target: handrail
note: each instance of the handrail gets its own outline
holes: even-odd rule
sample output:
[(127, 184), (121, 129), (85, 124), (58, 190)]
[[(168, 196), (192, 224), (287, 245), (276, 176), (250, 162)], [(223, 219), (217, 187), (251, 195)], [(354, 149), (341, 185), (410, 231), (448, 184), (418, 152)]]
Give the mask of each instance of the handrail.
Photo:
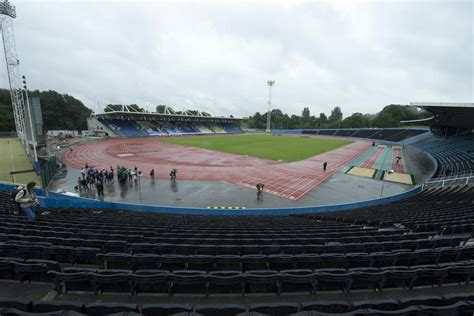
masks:
[(423, 184), (422, 188), (429, 187), (434, 187), (439, 186), (443, 187), (449, 185), (474, 185), (474, 172), (469, 172), (471, 173), (466, 173), (464, 174), (447, 177), (440, 178), (436, 178), (428, 181)]

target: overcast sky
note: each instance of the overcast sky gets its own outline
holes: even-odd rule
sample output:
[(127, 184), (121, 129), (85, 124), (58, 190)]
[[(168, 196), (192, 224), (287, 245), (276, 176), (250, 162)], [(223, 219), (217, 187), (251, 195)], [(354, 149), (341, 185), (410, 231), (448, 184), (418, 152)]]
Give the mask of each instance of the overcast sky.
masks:
[[(313, 114), (328, 113), (335, 106), (341, 106), (345, 116), (355, 112), (377, 112), (385, 105), (393, 103), (407, 104), (412, 101), (455, 102), (473, 102), (473, 55), (474, 51), (473, 20), (474, 16), (473, 1), (293, 1), (162, 1), (158, 2), (120, 1), (69, 1), (45, 2), (13, 0), (18, 16), (14, 23), (21, 72), (27, 76), (29, 89), (51, 89), (77, 97), (94, 110), (109, 103), (137, 103), (152, 109), (158, 104), (168, 104), (178, 109), (193, 108), (219, 115), (248, 116), (257, 111), (266, 112), (268, 93), (267, 79), (276, 80), (272, 93), (273, 105), (287, 113), (300, 114), (303, 107), (308, 106)], [(1, 55), (3, 68), (0, 85), (7, 88), (5, 66)]]

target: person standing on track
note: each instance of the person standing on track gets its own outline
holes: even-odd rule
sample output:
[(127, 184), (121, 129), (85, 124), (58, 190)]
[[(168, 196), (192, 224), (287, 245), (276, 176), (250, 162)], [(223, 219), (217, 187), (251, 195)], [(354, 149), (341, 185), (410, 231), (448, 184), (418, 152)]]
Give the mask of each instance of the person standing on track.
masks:
[(257, 200), (263, 199), (262, 198), (264, 188), (264, 184), (262, 183), (258, 183), (256, 184), (257, 192)]
[(103, 184), (101, 180), (98, 180), (96, 183), (97, 194), (99, 199), (102, 198), (103, 200), (104, 196), (104, 189)]
[(154, 169), (151, 169), (150, 174), (150, 176), (153, 180), (154, 178), (154, 173), (155, 175)]
[(171, 181), (176, 181), (177, 168), (176, 170), (175, 168), (171, 170), (170, 175)]
[(329, 164), (325, 161), (323, 164), (323, 170), (326, 171), (327, 169), (327, 164)]

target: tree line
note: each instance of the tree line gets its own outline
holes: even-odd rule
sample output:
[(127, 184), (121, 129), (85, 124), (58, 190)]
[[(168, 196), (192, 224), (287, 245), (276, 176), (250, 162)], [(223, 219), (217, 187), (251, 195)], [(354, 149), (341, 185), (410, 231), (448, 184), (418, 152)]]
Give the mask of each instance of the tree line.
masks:
[[(320, 113), (319, 116), (312, 115), (308, 107), (303, 108), (301, 115), (289, 115), (278, 109), (271, 110), (271, 129), (307, 129), (330, 128), (362, 128), (379, 127), (383, 128), (396, 127), (401, 127), (400, 121), (413, 120), (429, 117), (428, 113), (411, 106), (405, 105), (392, 104), (384, 107), (379, 113), (373, 114), (365, 114), (358, 112), (344, 118), (342, 110), (339, 106), (334, 107), (328, 117), (325, 113)], [(268, 112), (262, 114), (258, 112), (244, 121), (249, 128), (262, 129), (266, 129), (267, 115)]]
[[(39, 97), (40, 101), (43, 118), (43, 128), (46, 130), (83, 130), (87, 129), (87, 119), (93, 111), (88, 108), (79, 100), (67, 94), (61, 94), (53, 90), (43, 91), (35, 90), (33, 91), (28, 91), (29, 97)], [(9, 89), (0, 89), (0, 131), (5, 132), (10, 132), (15, 131), (15, 126), (10, 93)]]
[[(322, 112), (318, 116), (312, 115), (308, 107), (303, 108), (301, 115), (289, 115), (278, 109), (271, 110), (272, 129), (300, 129), (323, 128), (357, 128), (380, 127), (400, 127), (400, 121), (426, 118), (428, 114), (414, 107), (403, 105), (391, 104), (383, 108), (379, 113), (373, 114), (354, 113), (344, 118), (341, 107), (337, 106), (333, 108), (329, 116)], [(53, 90), (43, 91), (35, 90), (29, 92), (29, 97), (40, 97), (45, 130), (55, 130), (59, 129), (72, 130), (82, 130), (87, 129), (87, 118), (93, 112), (79, 100), (67, 94), (62, 94)], [(10, 92), (6, 89), (0, 89), (0, 131), (5, 132), (15, 131), (15, 127)], [(266, 129), (267, 114), (258, 112), (243, 121), (243, 124), (250, 128), (261, 129)], [(159, 105), (155, 107), (157, 113), (164, 113), (167, 107), (172, 114), (183, 115), (185, 111), (177, 111), (165, 105)], [(121, 111), (124, 105), (116, 104), (109, 104), (104, 107), (104, 112)], [(140, 112), (147, 112), (144, 108), (136, 104), (125, 105), (129, 111)], [(187, 114), (197, 115), (199, 110), (187, 110)], [(207, 112), (199, 112), (204, 116), (212, 116)]]

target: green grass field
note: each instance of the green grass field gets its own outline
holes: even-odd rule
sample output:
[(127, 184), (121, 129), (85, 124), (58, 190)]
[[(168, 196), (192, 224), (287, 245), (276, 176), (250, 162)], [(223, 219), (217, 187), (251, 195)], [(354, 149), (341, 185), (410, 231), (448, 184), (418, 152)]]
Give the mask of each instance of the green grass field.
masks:
[(217, 151), (246, 155), (273, 160), (281, 160), (287, 162), (299, 161), (346, 145), (352, 143), (350, 141), (316, 138), (307, 138), (287, 136), (260, 135), (234, 135), (212, 136), (183, 137), (163, 139), (159, 141), (189, 146), (204, 148)]
[[(11, 171), (15, 171), (32, 169), (32, 167), (21, 144), (18, 139), (14, 138), (0, 138), (0, 181), (12, 182), (12, 177), (10, 174)], [(30, 181), (34, 181), (38, 182), (36, 176), (34, 172), (25, 173), (14, 175), (14, 182), (17, 183), (25, 184)]]

